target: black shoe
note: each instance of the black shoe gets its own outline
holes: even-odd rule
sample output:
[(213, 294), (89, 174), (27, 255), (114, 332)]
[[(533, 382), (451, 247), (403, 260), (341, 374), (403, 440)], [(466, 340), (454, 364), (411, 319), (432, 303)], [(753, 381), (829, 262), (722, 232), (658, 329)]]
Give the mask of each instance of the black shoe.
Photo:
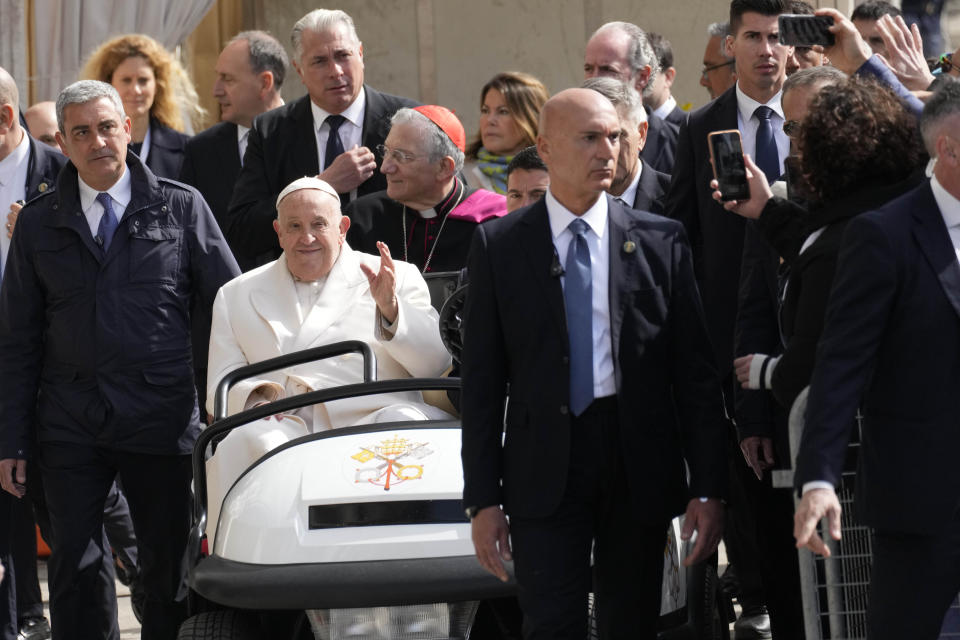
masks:
[(46, 618), (27, 618), (20, 627), (17, 640), (50, 640), (51, 636), (51, 632), (49, 624)]
[(138, 575), (129, 585), (131, 601), (131, 609), (138, 622), (142, 624), (143, 620), (143, 613), (146, 596), (141, 582)]
[(735, 640), (768, 640), (772, 638), (769, 614), (765, 606), (759, 606), (745, 609), (738, 620), (734, 624), (734, 636)]

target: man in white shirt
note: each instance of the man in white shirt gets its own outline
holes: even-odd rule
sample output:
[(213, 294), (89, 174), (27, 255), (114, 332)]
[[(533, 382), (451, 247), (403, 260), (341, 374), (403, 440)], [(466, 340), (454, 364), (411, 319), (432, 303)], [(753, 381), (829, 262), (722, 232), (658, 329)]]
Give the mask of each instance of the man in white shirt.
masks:
[[(960, 83), (948, 82), (926, 103), (920, 123), (926, 149), (936, 160), (932, 179), (879, 209), (853, 218), (845, 233), (810, 388), (804, 431), (798, 456), (795, 481), (803, 496), (795, 515), (796, 544), (828, 556), (830, 552), (814, 528), (826, 516), (831, 537), (841, 540), (840, 507), (834, 488), (839, 484), (849, 438), (859, 409), (863, 417), (857, 481), (857, 510), (862, 522), (875, 531), (867, 637), (871, 640), (902, 638), (937, 639), (946, 610), (960, 589), (960, 468), (955, 462), (960, 446), (960, 372), (957, 356), (960, 351), (960, 135)], [(915, 579), (921, 567), (923, 580)]]
[(275, 203), (278, 193), (294, 180), (305, 175), (316, 176), (333, 186), (345, 204), (357, 197), (386, 188), (386, 179), (377, 169), (376, 149), (383, 143), (390, 128), (390, 118), (399, 108), (417, 106), (415, 101), (382, 93), (364, 83), (364, 49), (350, 16), (341, 10), (316, 9), (307, 14), (294, 25), (291, 35), (294, 52), (293, 64), (307, 90), (307, 96), (256, 118), (250, 133), (248, 148), (224, 230), (244, 270), (276, 259), (281, 252), (270, 226), (276, 217)]
[[(537, 146), (551, 177), (545, 199), (477, 228), (469, 255), (462, 393), (464, 497), (478, 559), (487, 570), (506, 581), (503, 560), (514, 558), (526, 638), (583, 638), (587, 632), (587, 592), (596, 593), (598, 627), (602, 638), (654, 638), (657, 632), (665, 535), (670, 518), (687, 510), (683, 538), (700, 531), (689, 564), (709, 558), (720, 538), (726, 477), (721, 400), (687, 246), (679, 223), (625, 207), (604, 192), (615, 176), (621, 125), (614, 107), (599, 92), (571, 88), (552, 97), (542, 109)], [(505, 391), (511, 394), (505, 416)]]
[(620, 122), (620, 148), (616, 172), (608, 192), (628, 207), (663, 215), (663, 204), (670, 181), (670, 176), (657, 171), (644, 163), (640, 153), (644, 147), (648, 129), (647, 116), (639, 93), (629, 85), (612, 78), (592, 78), (585, 81), (582, 86), (596, 91), (611, 101), (617, 111)]

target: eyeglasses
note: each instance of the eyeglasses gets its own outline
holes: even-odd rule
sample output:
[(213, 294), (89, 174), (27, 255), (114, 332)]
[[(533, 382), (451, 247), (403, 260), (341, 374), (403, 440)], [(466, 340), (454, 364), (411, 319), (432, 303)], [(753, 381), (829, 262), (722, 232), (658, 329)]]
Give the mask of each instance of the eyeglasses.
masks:
[(786, 135), (791, 138), (795, 138), (799, 136), (801, 131), (802, 126), (801, 122), (794, 120), (785, 120), (783, 126), (783, 130)]
[(389, 156), (395, 162), (399, 164), (407, 164), (423, 156), (418, 156), (405, 151), (390, 148), (380, 143), (376, 148), (381, 157), (385, 159)]
[(717, 69), (735, 64), (735, 60), (731, 59), (722, 63), (717, 64), (703, 67), (701, 74), (702, 80), (707, 80), (709, 72)]

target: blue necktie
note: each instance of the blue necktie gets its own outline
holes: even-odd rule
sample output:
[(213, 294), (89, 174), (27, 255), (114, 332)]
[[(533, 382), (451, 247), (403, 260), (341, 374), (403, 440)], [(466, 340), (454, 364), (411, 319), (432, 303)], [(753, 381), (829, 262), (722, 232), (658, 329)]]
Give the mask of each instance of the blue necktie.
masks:
[(753, 114), (759, 119), (759, 125), (757, 131), (755, 157), (756, 163), (764, 173), (770, 185), (781, 176), (778, 151), (771, 119), (773, 110), (765, 106), (759, 106)]
[(337, 157), (345, 151), (340, 137), (338, 131), (340, 127), (345, 121), (345, 117), (340, 115), (330, 115), (325, 120), (330, 129), (326, 144), (324, 169), (329, 168)]
[(108, 250), (118, 223), (112, 204), (112, 198), (107, 192), (102, 192), (97, 195), (96, 200), (103, 206), (103, 214), (99, 223), (97, 233), (97, 238), (98, 243), (102, 248), (104, 255)]
[(570, 408), (575, 416), (581, 415), (593, 400), (593, 380), (592, 283), (590, 253), (585, 234), (588, 230), (588, 224), (579, 218), (570, 223), (569, 228), (573, 235), (568, 247), (565, 267), (564, 298), (570, 349)]

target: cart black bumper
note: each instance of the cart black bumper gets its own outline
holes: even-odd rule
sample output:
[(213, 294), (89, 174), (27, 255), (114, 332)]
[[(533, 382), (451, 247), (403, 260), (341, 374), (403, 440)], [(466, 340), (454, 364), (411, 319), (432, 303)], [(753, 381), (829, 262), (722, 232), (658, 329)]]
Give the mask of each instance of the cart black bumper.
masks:
[(513, 595), (516, 591), (516, 584), (512, 577), (512, 565), (507, 567), (512, 579), (507, 583), (501, 582), (485, 571), (473, 555), (438, 558), (316, 564), (255, 565), (228, 560), (215, 556), (204, 557), (189, 574), (189, 585), (203, 597), (226, 606), (242, 609), (288, 609), (350, 608), (477, 600)]

